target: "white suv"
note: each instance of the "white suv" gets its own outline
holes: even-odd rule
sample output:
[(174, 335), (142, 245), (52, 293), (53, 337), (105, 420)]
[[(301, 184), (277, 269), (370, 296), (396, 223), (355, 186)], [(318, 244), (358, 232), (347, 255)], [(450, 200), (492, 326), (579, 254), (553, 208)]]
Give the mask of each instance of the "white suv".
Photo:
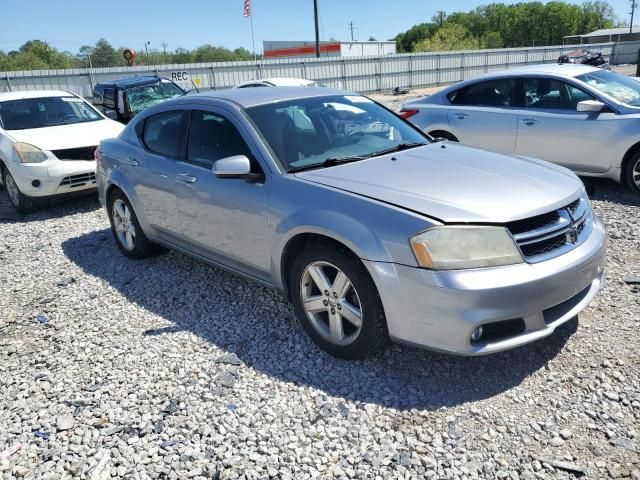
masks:
[(125, 126), (107, 118), (79, 96), (65, 91), (43, 90), (0, 93), (0, 178), (8, 193), (12, 204), (20, 213), (27, 213), (33, 210), (38, 198), (68, 193), (95, 188), (95, 168), (94, 152), (101, 140), (118, 136)]

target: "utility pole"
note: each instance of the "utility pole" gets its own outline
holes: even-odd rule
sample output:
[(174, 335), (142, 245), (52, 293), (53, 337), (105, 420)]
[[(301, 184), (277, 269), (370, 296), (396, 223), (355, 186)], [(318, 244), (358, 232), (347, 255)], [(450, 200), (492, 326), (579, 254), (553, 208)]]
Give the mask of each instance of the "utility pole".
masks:
[(318, 4), (317, 0), (314, 0), (314, 9), (315, 31), (315, 39), (316, 53), (316, 57), (319, 58), (320, 56), (320, 49), (319, 30), (318, 9)]
[(350, 22), (349, 23), (350, 30), (351, 36), (351, 40), (353, 43), (354, 39), (354, 25), (352, 21)]
[(145, 44), (146, 62), (147, 65), (149, 65), (148, 45), (152, 42), (148, 41)]
[(630, 0), (631, 4), (631, 9), (630, 16), (631, 14), (630, 28), (629, 32), (630, 34), (633, 33), (633, 22), (635, 9), (637, 6), (637, 4), (635, 0)]
[(165, 64), (167, 63), (166, 54), (166, 47), (169, 45), (165, 42), (162, 42), (161, 45), (163, 48), (163, 59)]

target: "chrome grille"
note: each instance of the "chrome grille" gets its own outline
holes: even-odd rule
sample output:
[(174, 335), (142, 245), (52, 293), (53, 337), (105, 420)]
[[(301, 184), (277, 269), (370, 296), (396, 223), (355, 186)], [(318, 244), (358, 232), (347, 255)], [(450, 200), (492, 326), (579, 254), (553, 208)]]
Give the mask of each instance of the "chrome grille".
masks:
[(72, 175), (64, 177), (59, 186), (68, 186), (72, 189), (89, 185), (96, 185), (96, 177), (95, 172), (91, 172), (82, 174)]
[(533, 263), (546, 260), (565, 253), (580, 244), (588, 235), (587, 227), (590, 226), (591, 218), (590, 210), (586, 199), (579, 198), (564, 207), (554, 211), (526, 219), (512, 222), (505, 225), (513, 236), (524, 257), (528, 262)]

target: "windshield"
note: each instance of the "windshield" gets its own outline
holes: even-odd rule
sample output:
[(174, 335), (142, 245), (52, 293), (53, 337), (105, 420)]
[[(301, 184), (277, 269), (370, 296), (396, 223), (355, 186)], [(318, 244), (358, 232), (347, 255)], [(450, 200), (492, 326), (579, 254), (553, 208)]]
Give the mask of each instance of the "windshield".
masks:
[(333, 95), (280, 102), (248, 108), (247, 113), (256, 125), (280, 162), (287, 171), (328, 164), (327, 159), (347, 159), (356, 160), (373, 156), (379, 152), (414, 144), (425, 144), (429, 142), (427, 137), (394, 114), (366, 97), (355, 95)]
[(587, 74), (576, 77), (577, 79), (582, 81), (608, 95), (621, 103), (631, 106), (640, 107), (640, 82), (625, 76), (608, 71), (604, 70)]
[(184, 91), (174, 84), (167, 81), (161, 81), (156, 83), (131, 88), (126, 91), (126, 97), (131, 113), (136, 114), (140, 112), (146, 108), (168, 99), (184, 95)]
[(6, 130), (18, 130), (40, 128), (69, 124), (81, 123), (99, 120), (103, 118), (100, 114), (81, 98), (70, 96), (54, 97), (31, 98), (0, 102), (0, 125)]

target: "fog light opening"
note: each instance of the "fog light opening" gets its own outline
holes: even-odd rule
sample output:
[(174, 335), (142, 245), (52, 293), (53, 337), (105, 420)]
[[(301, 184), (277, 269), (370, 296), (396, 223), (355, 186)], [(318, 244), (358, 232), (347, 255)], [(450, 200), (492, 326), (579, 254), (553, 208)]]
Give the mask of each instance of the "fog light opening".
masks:
[(483, 327), (481, 326), (477, 326), (473, 331), (471, 335), (471, 341), (473, 342), (477, 342), (481, 340), (483, 333)]
[(36, 179), (31, 182), (31, 183), (34, 188), (36, 188), (40, 186), (41, 184), (40, 180)]

